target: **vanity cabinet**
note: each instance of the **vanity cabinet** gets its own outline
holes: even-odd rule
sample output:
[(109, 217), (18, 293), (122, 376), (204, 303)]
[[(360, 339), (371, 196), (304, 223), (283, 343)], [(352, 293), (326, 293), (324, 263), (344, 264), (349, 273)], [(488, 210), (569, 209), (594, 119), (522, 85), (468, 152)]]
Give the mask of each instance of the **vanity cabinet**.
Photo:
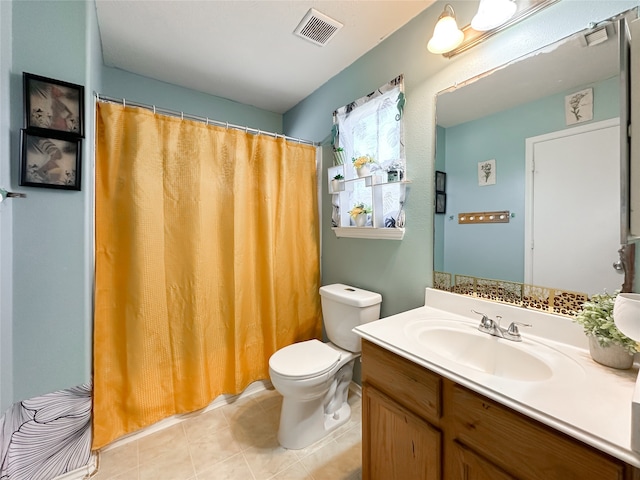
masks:
[(370, 342), (363, 340), (362, 363), (363, 395), (363, 479), (379, 480), (404, 479), (489, 480), (518, 479), (527, 480), (610, 479), (623, 480), (640, 479), (639, 470), (619, 460), (481, 395), (474, 392)]

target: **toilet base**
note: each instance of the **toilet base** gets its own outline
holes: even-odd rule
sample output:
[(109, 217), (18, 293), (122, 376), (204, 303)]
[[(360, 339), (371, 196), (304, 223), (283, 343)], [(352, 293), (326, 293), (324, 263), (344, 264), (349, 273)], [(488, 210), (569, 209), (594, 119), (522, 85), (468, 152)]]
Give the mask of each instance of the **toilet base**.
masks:
[(278, 440), (281, 446), (288, 449), (302, 449), (321, 439), (348, 421), (351, 415), (351, 409), (348, 403), (348, 388), (352, 378), (354, 361), (351, 361), (340, 369), (336, 374), (326, 394), (317, 398), (305, 401), (283, 397), (283, 401), (278, 434)]

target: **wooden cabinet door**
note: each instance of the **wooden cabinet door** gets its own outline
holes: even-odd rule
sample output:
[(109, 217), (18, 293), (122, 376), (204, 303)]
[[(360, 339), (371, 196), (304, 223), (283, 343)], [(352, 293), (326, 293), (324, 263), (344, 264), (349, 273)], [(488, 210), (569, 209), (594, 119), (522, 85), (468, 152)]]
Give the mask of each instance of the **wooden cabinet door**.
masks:
[(441, 476), (441, 433), (428, 423), (410, 412), (374, 388), (365, 384), (363, 388), (363, 480), (439, 480)]
[(469, 449), (453, 441), (451, 447), (447, 447), (448, 456), (445, 468), (447, 478), (462, 480), (515, 480), (515, 478)]

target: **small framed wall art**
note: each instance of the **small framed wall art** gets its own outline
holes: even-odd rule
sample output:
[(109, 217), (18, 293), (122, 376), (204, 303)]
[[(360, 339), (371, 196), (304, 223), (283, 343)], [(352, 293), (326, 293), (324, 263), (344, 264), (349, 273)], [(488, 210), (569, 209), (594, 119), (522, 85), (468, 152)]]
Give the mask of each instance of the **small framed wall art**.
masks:
[(80, 190), (81, 172), (81, 137), (74, 137), (52, 131), (45, 133), (22, 129), (21, 137), (20, 185), (25, 186), (73, 190)]
[(435, 188), (436, 192), (444, 193), (446, 190), (445, 191), (446, 185), (446, 173), (441, 171), (435, 171)]
[(24, 104), (24, 127), (30, 131), (39, 130), (45, 130), (62, 132), (80, 137), (84, 137), (84, 87), (79, 85), (23, 72)]
[(437, 192), (436, 194), (435, 209), (435, 213), (438, 214), (442, 214), (446, 213), (446, 195), (445, 193)]

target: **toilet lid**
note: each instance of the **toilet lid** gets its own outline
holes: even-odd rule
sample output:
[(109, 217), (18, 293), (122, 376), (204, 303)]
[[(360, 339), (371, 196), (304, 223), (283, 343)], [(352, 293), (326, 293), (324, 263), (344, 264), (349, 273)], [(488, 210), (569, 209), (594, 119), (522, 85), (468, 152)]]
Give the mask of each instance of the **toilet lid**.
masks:
[(334, 367), (340, 358), (340, 353), (334, 349), (315, 339), (307, 341), (296, 343), (283, 348), (274, 353), (270, 358), (269, 363), (270, 368), (280, 375), (292, 377), (310, 377), (322, 374)]

